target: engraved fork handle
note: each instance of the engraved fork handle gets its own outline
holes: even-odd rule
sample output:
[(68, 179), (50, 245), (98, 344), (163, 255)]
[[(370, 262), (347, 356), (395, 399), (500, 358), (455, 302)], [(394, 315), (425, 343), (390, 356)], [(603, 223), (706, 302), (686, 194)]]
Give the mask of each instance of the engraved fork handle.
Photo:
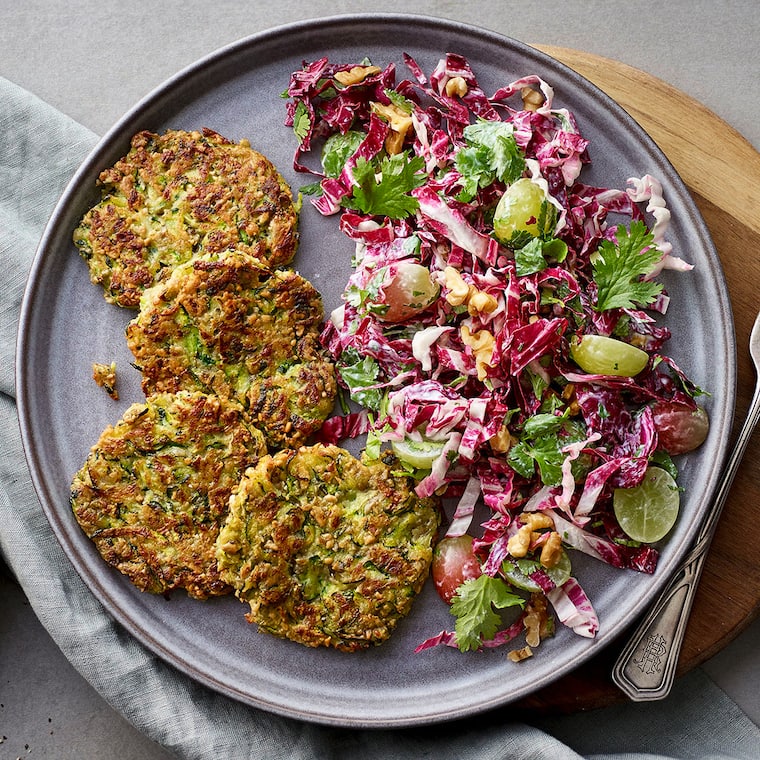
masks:
[(754, 393), (750, 408), (720, 481), (714, 502), (691, 550), (654, 605), (634, 633), (613, 667), (612, 680), (633, 701), (645, 701), (661, 699), (667, 696), (671, 689), (687, 623), (709, 546), (716, 529), (723, 506), (751, 436), (760, 419), (760, 381), (756, 381)]

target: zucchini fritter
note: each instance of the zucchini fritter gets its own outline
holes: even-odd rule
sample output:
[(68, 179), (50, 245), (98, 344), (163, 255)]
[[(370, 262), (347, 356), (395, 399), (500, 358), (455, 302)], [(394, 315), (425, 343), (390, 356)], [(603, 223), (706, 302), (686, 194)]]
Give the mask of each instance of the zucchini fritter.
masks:
[(244, 252), (230, 251), (219, 254), (205, 254), (177, 267), (168, 279), (145, 291), (138, 316), (127, 326), (127, 342), (135, 358), (135, 366), (142, 372), (145, 395), (158, 391), (173, 392), (184, 388), (234, 397), (243, 404), (272, 447), (280, 448), (299, 445), (319, 428), (332, 409), (337, 390), (334, 369), (318, 343), (323, 317), (322, 297), (310, 283), (291, 270), (270, 270)]
[(115, 426), (107, 426), (71, 484), (71, 505), (78, 522), (107, 562), (126, 575), (141, 590), (161, 594), (175, 588), (185, 588), (190, 596), (200, 598), (229, 593), (231, 589), (220, 577), (215, 556), (215, 542), (228, 510), (229, 495), (247, 469), (266, 451), (262, 434), (252, 426), (238, 403), (196, 393), (185, 392), (177, 394), (159, 394), (149, 397), (144, 404), (132, 404)]
[(432, 556), (432, 546), (439, 522), (439, 509), (435, 500), (415, 497), (410, 478), (393, 474), (392, 462), (360, 461), (342, 448), (318, 444), (263, 457), (248, 470), (230, 500), (230, 512), (218, 538), (217, 557), (222, 577), (235, 588), (236, 596), (251, 605), (247, 620), (257, 623), (261, 630), (310, 646), (327, 646), (346, 651), (356, 651), (387, 640), (399, 619), (406, 615), (426, 579)]
[(72, 239), (89, 266), (91, 280), (104, 286), (106, 300), (124, 307), (137, 307), (142, 291), (164, 277), (173, 267), (193, 257), (199, 250), (222, 251), (233, 245), (246, 245), (250, 252), (273, 267), (287, 264), (294, 256), (298, 243), (297, 213), (289, 187), (269, 159), (252, 149), (247, 139), (236, 144), (206, 128), (203, 133), (170, 130), (160, 135), (143, 130), (134, 136), (128, 154), (98, 176), (103, 198), (84, 215)]

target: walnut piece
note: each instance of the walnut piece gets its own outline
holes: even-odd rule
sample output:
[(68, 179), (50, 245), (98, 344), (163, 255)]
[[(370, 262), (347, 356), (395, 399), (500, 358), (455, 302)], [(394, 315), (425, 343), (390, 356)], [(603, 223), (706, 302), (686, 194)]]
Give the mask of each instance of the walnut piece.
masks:
[(551, 568), (557, 565), (561, 557), (562, 549), (562, 542), (560, 534), (553, 530), (543, 545), (540, 557), (540, 561), (541, 565), (547, 568)]
[(522, 648), (510, 651), (507, 656), (511, 661), (516, 663), (532, 657), (533, 653), (529, 645)]
[(479, 380), (484, 380), (487, 375), (487, 369), (493, 366), (493, 355), (495, 344), (495, 339), (492, 333), (484, 329), (472, 333), (467, 325), (463, 324), (460, 331), (463, 343), (472, 349), (475, 358), (477, 374)]
[(449, 79), (446, 83), (444, 89), (447, 96), (452, 97), (457, 96), (462, 97), (467, 94), (468, 90), (467, 84), (463, 77), (459, 76), (456, 76)]
[(530, 526), (531, 530), (535, 531), (543, 529), (554, 529), (554, 522), (550, 516), (542, 512), (527, 512), (520, 515), (520, 519), (523, 524)]
[(521, 95), (524, 110), (534, 112), (538, 110), (545, 102), (543, 94), (539, 91), (527, 86), (521, 89)]
[(526, 556), (530, 546), (532, 535), (532, 528), (528, 525), (523, 525), (514, 535), (509, 538), (507, 545), (507, 551), (515, 558), (522, 558)]
[(368, 76), (375, 74), (380, 73), (381, 69), (376, 66), (355, 66), (350, 69), (334, 73), (334, 79), (344, 86), (360, 83)]

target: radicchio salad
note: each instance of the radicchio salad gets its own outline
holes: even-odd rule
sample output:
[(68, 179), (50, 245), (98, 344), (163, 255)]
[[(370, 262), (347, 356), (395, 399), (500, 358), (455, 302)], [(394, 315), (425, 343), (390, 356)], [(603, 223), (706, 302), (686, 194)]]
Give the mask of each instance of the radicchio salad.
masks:
[(415, 480), (418, 495), (443, 494), (453, 504), (446, 532), (435, 551), (432, 573), (438, 592), (451, 606), (453, 626), (420, 643), (417, 652), (441, 644), (467, 651), (504, 645), (524, 633), (527, 645), (509, 652), (512, 660), (524, 659), (553, 629), (554, 617), (580, 635), (593, 638), (600, 624), (591, 602), (572, 572), (571, 549), (623, 570), (654, 573), (658, 548), (678, 517), (677, 456), (698, 447), (707, 436), (708, 416), (696, 399), (703, 393), (663, 350), (671, 332), (655, 320), (666, 311), (670, 298), (656, 278), (664, 268), (687, 272), (692, 267), (675, 255), (666, 239), (670, 216), (659, 181), (650, 175), (630, 179), (625, 189), (589, 186), (580, 178), (591, 153), (571, 111), (553, 106), (553, 88), (537, 76), (525, 76), (486, 95), (466, 59), (448, 53), (428, 76), (411, 56), (403, 56), (408, 77), (397, 81), (395, 64), (309, 62), (290, 76), (286, 120), (298, 138), (294, 167), (318, 180), (301, 189), (324, 216), (335, 216), (342, 232), (355, 244), (354, 267), (340, 304), (327, 321), (321, 340), (334, 359), (345, 395), (361, 406), (328, 420), (321, 436), (332, 442), (366, 433), (366, 456), (378, 456), (388, 446)]

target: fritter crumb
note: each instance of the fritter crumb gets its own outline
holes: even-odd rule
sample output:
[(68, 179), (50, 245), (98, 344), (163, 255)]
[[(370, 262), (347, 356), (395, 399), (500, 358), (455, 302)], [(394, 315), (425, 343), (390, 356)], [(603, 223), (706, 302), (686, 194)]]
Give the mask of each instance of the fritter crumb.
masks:
[(119, 395), (116, 386), (116, 363), (113, 362), (109, 365), (98, 363), (93, 363), (92, 367), (93, 373), (93, 378), (97, 385), (105, 390), (112, 399), (119, 400)]

